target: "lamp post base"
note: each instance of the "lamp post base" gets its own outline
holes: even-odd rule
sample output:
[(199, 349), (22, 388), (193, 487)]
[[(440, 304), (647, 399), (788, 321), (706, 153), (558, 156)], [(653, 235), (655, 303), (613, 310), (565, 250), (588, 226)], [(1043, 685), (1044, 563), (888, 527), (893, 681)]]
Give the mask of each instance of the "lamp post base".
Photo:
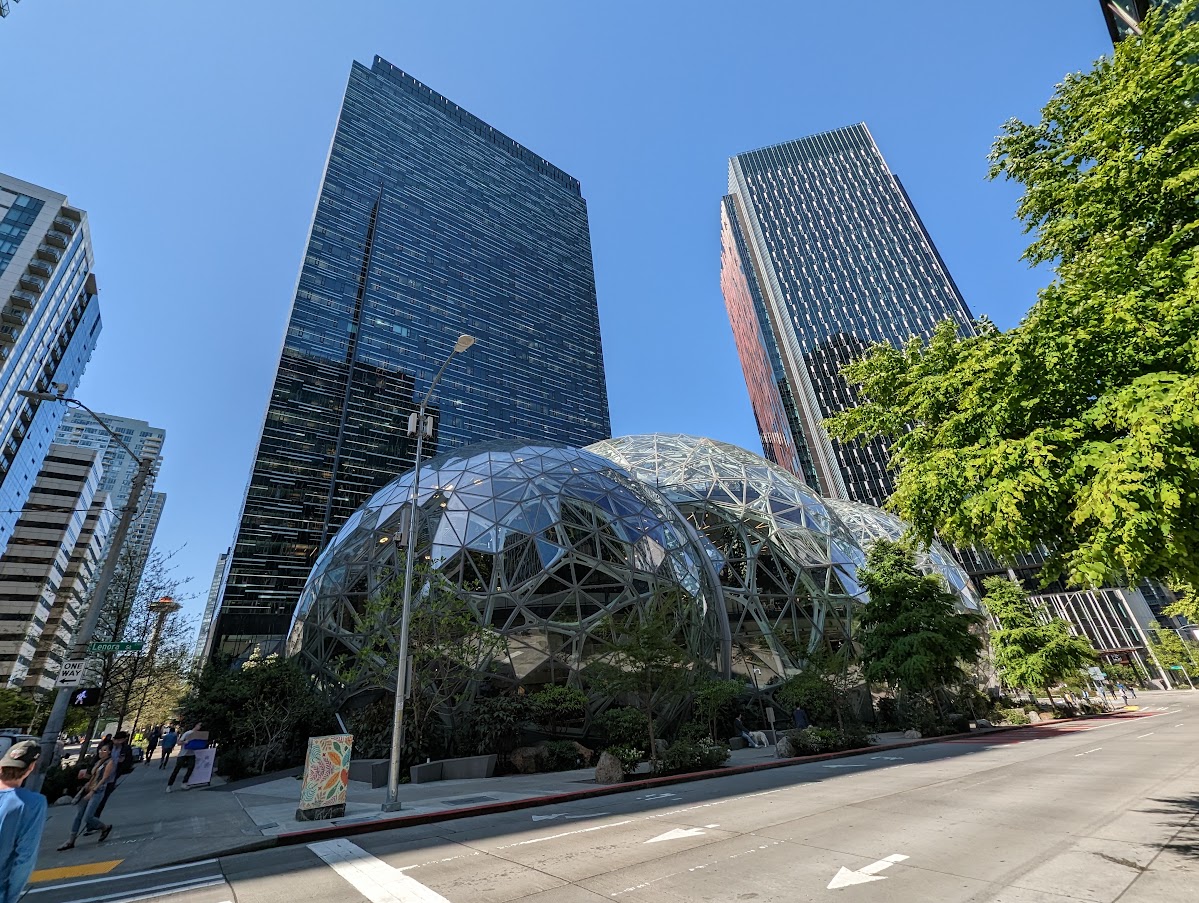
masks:
[(399, 811), (403, 808), (401, 802), (398, 800), (394, 802), (384, 802), (381, 807), (382, 811), (389, 812)]

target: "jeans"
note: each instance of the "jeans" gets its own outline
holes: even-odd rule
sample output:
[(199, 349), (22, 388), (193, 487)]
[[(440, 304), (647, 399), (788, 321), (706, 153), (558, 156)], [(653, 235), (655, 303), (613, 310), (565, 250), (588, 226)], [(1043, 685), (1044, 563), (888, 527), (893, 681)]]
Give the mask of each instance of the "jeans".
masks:
[(97, 793), (101, 798), (99, 804), (95, 810), (94, 816), (99, 819), (109, 798), (110, 798), (116, 786), (115, 781), (106, 785), (102, 792)]
[(99, 788), (88, 798), (82, 800), (76, 804), (77, 809), (71, 830), (72, 839), (78, 835), (81, 828), (85, 823), (88, 830), (100, 830), (104, 826), (95, 813), (104, 797), (104, 788)]
[(181, 769), (186, 769), (182, 783), (187, 784), (190, 779), (196, 764), (196, 757), (194, 752), (183, 751), (177, 759), (174, 769), (168, 781), (168, 787), (172, 786), (176, 777)]
[(168, 760), (175, 746), (163, 746), (161, 749), (160, 762), (159, 769), (165, 769)]

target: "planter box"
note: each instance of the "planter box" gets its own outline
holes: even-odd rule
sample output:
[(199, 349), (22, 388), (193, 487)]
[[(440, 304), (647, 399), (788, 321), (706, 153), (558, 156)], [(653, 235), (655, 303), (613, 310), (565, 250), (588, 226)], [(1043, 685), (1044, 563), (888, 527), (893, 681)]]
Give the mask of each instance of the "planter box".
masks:
[(487, 778), (494, 776), (497, 755), (486, 755), (434, 761), (412, 766), (409, 771), (411, 783), (416, 784), (444, 780)]
[(386, 786), (388, 781), (389, 759), (351, 759), (349, 770), (349, 780), (368, 783), (373, 789)]

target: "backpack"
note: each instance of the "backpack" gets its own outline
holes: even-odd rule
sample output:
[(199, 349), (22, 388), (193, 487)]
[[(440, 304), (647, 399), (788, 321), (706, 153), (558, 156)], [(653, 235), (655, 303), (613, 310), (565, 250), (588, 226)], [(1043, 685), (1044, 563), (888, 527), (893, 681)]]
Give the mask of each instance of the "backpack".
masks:
[(127, 746), (123, 748), (121, 756), (117, 764), (117, 769), (116, 773), (117, 777), (121, 777), (130, 774), (134, 768), (132, 750)]

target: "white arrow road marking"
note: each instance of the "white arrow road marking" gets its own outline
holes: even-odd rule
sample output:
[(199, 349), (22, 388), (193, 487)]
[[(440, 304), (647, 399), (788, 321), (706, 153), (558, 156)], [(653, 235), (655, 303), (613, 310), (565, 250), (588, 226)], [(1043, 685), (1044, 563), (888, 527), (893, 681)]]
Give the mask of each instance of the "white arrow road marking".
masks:
[(663, 799), (678, 798), (678, 794), (665, 792), (661, 793), (654, 793), (635, 798), (638, 800), (650, 801)]
[(867, 767), (868, 763), (862, 763), (832, 764), (822, 766), (826, 768), (846, 768)]
[(560, 813), (545, 815), (532, 815), (532, 821), (553, 820), (558, 818), (575, 819), (606, 816), (611, 814), (604, 812), (595, 813), (572, 815)]
[(673, 829), (669, 831), (644, 842), (645, 843), (654, 843), (663, 841), (681, 839), (689, 837), (704, 835), (705, 831), (698, 828), (690, 828), (686, 829)]
[(848, 886), (880, 880), (885, 880), (886, 876), (876, 874), (895, 864), (908, 859), (908, 856), (901, 854), (894, 854), (855, 871), (842, 867), (829, 883), (826, 889), (837, 889)]
[(337, 839), (307, 845), (309, 849), (324, 861), (371, 903), (450, 903), (444, 897), (347, 840)]

